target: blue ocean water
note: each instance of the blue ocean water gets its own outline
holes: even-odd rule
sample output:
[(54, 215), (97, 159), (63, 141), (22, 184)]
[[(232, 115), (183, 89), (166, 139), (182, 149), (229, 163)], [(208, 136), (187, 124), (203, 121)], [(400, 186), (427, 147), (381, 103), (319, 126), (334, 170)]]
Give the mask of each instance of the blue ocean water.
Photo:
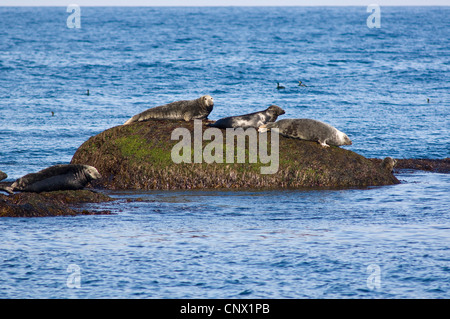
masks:
[[(315, 118), (331, 124), (349, 135), (354, 144), (346, 147), (367, 157), (426, 158), (449, 158), (450, 72), (450, 7), (381, 7), (381, 28), (368, 29), (366, 7), (175, 7), (161, 8), (81, 7), (81, 28), (68, 28), (66, 7), (0, 7), (0, 168), (11, 180), (52, 165), (69, 162), (77, 148), (87, 139), (154, 105), (211, 94), (216, 101), (210, 119), (259, 111), (274, 103), (286, 110), (285, 118)], [(90, 208), (110, 209), (115, 215), (0, 220), (0, 298), (450, 298), (450, 191), (448, 174), (404, 171), (396, 173), (402, 184), (365, 189), (291, 191), (226, 191), (128, 192), (109, 193), (120, 201)], [(80, 288), (70, 288), (67, 282), (71, 263), (80, 268)], [(126, 202), (126, 198), (142, 197), (141, 202)], [(277, 91), (276, 81), (287, 88)], [(307, 87), (297, 86), (300, 79)]]

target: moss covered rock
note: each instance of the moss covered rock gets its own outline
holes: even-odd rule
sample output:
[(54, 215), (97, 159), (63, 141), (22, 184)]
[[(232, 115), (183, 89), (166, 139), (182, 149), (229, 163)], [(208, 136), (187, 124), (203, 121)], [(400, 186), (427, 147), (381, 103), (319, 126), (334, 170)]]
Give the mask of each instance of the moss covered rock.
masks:
[[(175, 163), (171, 156), (172, 148), (180, 143), (179, 139), (171, 140), (172, 132), (178, 128), (185, 128), (194, 136), (194, 122), (151, 120), (130, 125), (113, 127), (91, 138), (80, 146), (73, 157), (71, 163), (93, 165), (103, 177), (92, 185), (110, 189), (136, 189), (145, 190), (158, 189), (163, 190), (178, 189), (223, 188), (266, 188), (359, 187), (394, 184), (400, 182), (391, 173), (382, 169), (380, 165), (354, 152), (338, 147), (323, 148), (318, 143), (279, 136), (279, 166), (276, 174), (261, 174), (261, 168), (270, 164), (263, 164), (259, 156), (256, 162), (249, 161), (249, 143), (245, 143), (244, 149), (234, 143), (234, 154), (240, 151), (247, 155), (243, 163), (226, 161), (225, 154), (228, 146), (223, 142), (224, 156), (224, 163), (194, 162), (195, 145), (190, 144), (192, 159), (191, 163)], [(202, 135), (208, 129), (207, 122), (203, 122), (200, 130)], [(267, 137), (269, 154), (271, 149), (269, 132)], [(211, 142), (204, 140), (202, 145), (203, 149)], [(221, 130), (226, 137), (225, 130)]]

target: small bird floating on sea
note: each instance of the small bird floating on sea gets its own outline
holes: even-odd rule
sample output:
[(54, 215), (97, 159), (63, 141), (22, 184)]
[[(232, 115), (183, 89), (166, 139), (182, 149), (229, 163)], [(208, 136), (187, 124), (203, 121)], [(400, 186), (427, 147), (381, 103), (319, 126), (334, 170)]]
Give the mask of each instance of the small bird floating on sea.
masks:
[(284, 86), (280, 86), (279, 82), (277, 82), (277, 89), (285, 89), (285, 87)]
[(299, 86), (307, 87), (306, 86), (306, 85), (301, 82), (303, 81), (299, 81)]

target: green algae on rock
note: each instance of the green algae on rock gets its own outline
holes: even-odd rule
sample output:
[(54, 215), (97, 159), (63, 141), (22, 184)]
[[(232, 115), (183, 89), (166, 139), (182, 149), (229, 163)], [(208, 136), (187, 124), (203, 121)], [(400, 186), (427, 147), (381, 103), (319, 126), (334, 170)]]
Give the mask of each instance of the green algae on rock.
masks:
[[(247, 155), (245, 162), (228, 161), (207, 163), (204, 161), (196, 163), (195, 161), (176, 163), (172, 160), (171, 149), (181, 141), (170, 138), (175, 129), (187, 129), (192, 135), (196, 134), (193, 120), (189, 122), (162, 120), (151, 120), (124, 126), (117, 126), (106, 130), (92, 137), (80, 146), (73, 157), (71, 163), (93, 165), (103, 177), (92, 184), (109, 189), (135, 189), (146, 190), (157, 189), (162, 190), (216, 188), (250, 189), (265, 188), (273, 189), (322, 187), (329, 188), (379, 186), (399, 183), (397, 178), (372, 161), (354, 152), (338, 147), (323, 148), (318, 143), (279, 136), (279, 153), (278, 170), (273, 174), (261, 174), (260, 167), (267, 166), (259, 159), (255, 162), (248, 161), (249, 143), (245, 143), (244, 149), (240, 149), (238, 143), (234, 143), (234, 154), (240, 151)], [(271, 133), (266, 133), (268, 142), (267, 149), (271, 149)], [(201, 128), (201, 135), (209, 127), (203, 122)], [(191, 156), (195, 155), (195, 146), (191, 143)], [(201, 148), (205, 148), (209, 142), (204, 139)], [(223, 149), (231, 148), (224, 140)]]

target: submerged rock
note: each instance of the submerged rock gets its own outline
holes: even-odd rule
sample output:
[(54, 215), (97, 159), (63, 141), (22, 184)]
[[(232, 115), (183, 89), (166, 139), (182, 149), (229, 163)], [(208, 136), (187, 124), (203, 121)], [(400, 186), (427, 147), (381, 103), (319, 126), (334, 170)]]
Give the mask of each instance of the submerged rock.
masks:
[[(247, 156), (244, 163), (235, 163), (236, 154), (233, 163), (226, 163), (224, 150), (224, 163), (193, 163), (175, 163), (171, 157), (172, 148), (179, 143), (181, 139), (171, 140), (171, 133), (178, 128), (186, 129), (193, 137), (195, 133), (204, 134), (207, 128), (205, 120), (199, 131), (194, 132), (194, 122), (159, 120), (150, 120), (123, 126), (116, 126), (92, 137), (80, 146), (73, 157), (71, 163), (91, 165), (97, 168), (103, 177), (91, 184), (109, 189), (136, 189), (145, 190), (158, 189), (163, 190), (178, 189), (225, 188), (273, 188), (278, 189), (283, 188), (338, 187), (359, 187), (394, 184), (399, 182), (393, 174), (385, 170), (378, 164), (354, 152), (338, 147), (323, 148), (318, 143), (279, 136), (279, 167), (275, 174), (261, 174), (261, 168), (270, 165), (262, 163), (260, 157), (256, 163), (248, 161), (249, 148), (246, 142), (244, 150), (235, 145), (233, 151), (242, 150)], [(268, 155), (271, 149), (270, 133), (267, 133), (268, 147)], [(206, 137), (203, 141), (202, 150), (209, 146)], [(224, 144), (220, 144), (225, 150), (232, 149)], [(192, 143), (190, 148), (195, 154), (195, 147)], [(221, 130), (225, 138), (225, 130)]]
[(409, 169), (429, 171), (439, 173), (450, 173), (450, 158), (443, 159), (397, 159), (396, 169)]
[(66, 216), (102, 214), (109, 214), (110, 212), (106, 211), (94, 212), (81, 209), (80, 204), (87, 203), (99, 203), (114, 200), (106, 195), (88, 190), (79, 190), (77, 191), (62, 191), (35, 193), (18, 193), (9, 196), (0, 194), (0, 217), (34, 217), (57, 216)]
[[(432, 172), (437, 173), (450, 173), (450, 158), (440, 159), (415, 159), (412, 158), (408, 159), (394, 159), (395, 161), (394, 172), (398, 170), (419, 170)], [(374, 158), (369, 159), (375, 163), (382, 165), (383, 161), (382, 159)]]

